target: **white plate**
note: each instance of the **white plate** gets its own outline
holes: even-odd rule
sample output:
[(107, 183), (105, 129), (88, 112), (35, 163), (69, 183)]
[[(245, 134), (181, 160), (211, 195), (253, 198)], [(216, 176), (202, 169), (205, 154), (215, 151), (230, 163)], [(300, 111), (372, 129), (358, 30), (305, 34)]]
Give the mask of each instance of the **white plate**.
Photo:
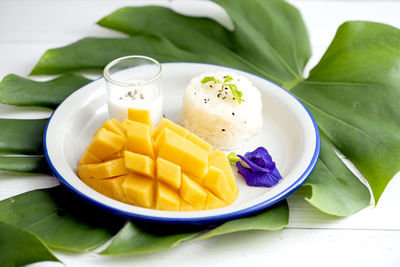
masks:
[[(105, 84), (104, 79), (99, 79), (90, 83), (73, 93), (56, 109), (49, 121), (44, 136), (44, 146), (46, 158), (54, 173), (61, 183), (85, 199), (110, 211), (124, 216), (131, 219), (137, 219), (155, 222), (183, 224), (210, 224), (241, 217), (255, 213), (267, 208), (285, 198), (305, 181), (317, 162), (320, 146), (319, 132), (314, 120), (306, 108), (292, 94), (269, 81), (255, 75), (237, 70), (233, 70), (248, 78), (260, 90), (262, 95), (264, 124), (262, 132), (249, 140), (245, 146), (235, 151), (240, 154), (251, 151), (260, 146), (264, 146), (270, 153), (283, 179), (273, 188), (247, 186), (243, 178), (237, 174), (236, 167), (234, 171), (240, 192), (236, 201), (228, 207), (210, 210), (191, 212), (181, 212), (163, 211), (143, 208), (123, 203), (105, 196), (92, 189), (80, 180), (76, 173), (78, 161), (83, 151), (87, 146), (93, 134), (108, 118), (105, 94)], [(232, 70), (233, 69), (214, 65), (193, 63), (168, 63), (162, 65), (162, 85), (164, 92), (164, 113), (166, 117), (176, 122), (182, 105), (183, 90), (192, 77), (208, 71)]]

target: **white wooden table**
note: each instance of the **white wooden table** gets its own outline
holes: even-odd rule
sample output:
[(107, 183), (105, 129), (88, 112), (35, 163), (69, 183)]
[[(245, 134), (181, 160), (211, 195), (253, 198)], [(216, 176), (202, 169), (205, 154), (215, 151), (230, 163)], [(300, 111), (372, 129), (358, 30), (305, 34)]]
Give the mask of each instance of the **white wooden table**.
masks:
[[(100, 256), (94, 252), (86, 254), (75, 254), (55, 251), (56, 256), (69, 266), (257, 266), (400, 266), (400, 215), (398, 207), (400, 203), (400, 174), (391, 181), (376, 208), (370, 207), (349, 218), (339, 219), (328, 216), (313, 208), (296, 193), (288, 198), (290, 209), (290, 223), (284, 230), (271, 232), (264, 231), (242, 232), (189, 244), (167, 251), (143, 255), (111, 256)], [(86, 36), (115, 37), (124, 35), (97, 27), (94, 23), (103, 16), (122, 6), (151, 2), (149, 1), (99, 0), (0, 0), (0, 79), (10, 72), (26, 76), (46, 49), (65, 45)], [(331, 41), (338, 26), (346, 20), (368, 20), (387, 23), (400, 28), (400, 2), (392, 1), (335, 1), (291, 0), (292, 4), (299, 8), (309, 29), (314, 54), (306, 70), (315, 64)], [(58, 182), (53, 178), (46, 175), (26, 178), (6, 177), (0, 179), (0, 200), (33, 189), (55, 186)], [(48, 110), (0, 106), (0, 117), (21, 118), (45, 117), (49, 115)], [(191, 14), (201, 14), (204, 2), (181, 1), (151, 1), (153, 2), (172, 6), (176, 9)], [(207, 9), (205, 10), (222, 21), (227, 22), (225, 15), (219, 9)], [(62, 266), (60, 263), (36, 263), (34, 266)]]

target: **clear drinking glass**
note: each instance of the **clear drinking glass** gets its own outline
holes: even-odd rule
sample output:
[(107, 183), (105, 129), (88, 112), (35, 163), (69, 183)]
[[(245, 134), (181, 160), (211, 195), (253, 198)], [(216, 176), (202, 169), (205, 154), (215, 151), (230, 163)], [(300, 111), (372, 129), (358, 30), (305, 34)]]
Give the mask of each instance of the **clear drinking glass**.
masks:
[(106, 83), (107, 98), (108, 104), (108, 110), (110, 118), (115, 118), (122, 121), (127, 119), (127, 110), (130, 108), (149, 110), (151, 115), (152, 121), (156, 124), (161, 120), (163, 112), (162, 113), (163, 98), (160, 84), (161, 68), (161, 64), (157, 61), (149, 57), (133, 55), (119, 58), (114, 60), (107, 65), (104, 70), (104, 75)]

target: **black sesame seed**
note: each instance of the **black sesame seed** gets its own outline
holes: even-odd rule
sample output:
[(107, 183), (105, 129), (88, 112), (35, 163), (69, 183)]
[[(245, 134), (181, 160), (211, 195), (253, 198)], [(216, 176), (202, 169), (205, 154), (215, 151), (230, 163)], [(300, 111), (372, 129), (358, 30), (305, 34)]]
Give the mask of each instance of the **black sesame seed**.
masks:
[(221, 131), (227, 131), (225, 129), (221, 129)]
[(218, 93), (217, 95), (218, 99), (222, 94), (220, 93)]
[(235, 100), (235, 97), (231, 98), (234, 100)]
[(225, 96), (221, 99), (226, 99), (226, 96)]
[(214, 86), (210, 85), (211, 88)]
[(232, 112), (232, 115), (235, 116), (235, 114), (236, 113)]

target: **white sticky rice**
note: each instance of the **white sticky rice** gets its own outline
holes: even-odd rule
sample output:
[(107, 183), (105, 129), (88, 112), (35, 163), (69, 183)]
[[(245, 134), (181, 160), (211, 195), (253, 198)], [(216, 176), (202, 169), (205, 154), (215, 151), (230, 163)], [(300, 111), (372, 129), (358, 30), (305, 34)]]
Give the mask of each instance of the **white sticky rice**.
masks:
[[(180, 116), (180, 123), (186, 128), (214, 146), (219, 149), (232, 149), (243, 145), (247, 139), (260, 132), (262, 128), (262, 104), (261, 95), (258, 89), (254, 87), (248, 79), (242, 76), (229, 71), (222, 72), (209, 72), (193, 78), (185, 89), (183, 101), (183, 105)], [(234, 79), (228, 83), (236, 84), (238, 90), (242, 92), (242, 102), (239, 104), (232, 94), (230, 89), (221, 88), (221, 84), (213, 82), (201, 83), (204, 77), (213, 77), (222, 82), (227, 74)]]

